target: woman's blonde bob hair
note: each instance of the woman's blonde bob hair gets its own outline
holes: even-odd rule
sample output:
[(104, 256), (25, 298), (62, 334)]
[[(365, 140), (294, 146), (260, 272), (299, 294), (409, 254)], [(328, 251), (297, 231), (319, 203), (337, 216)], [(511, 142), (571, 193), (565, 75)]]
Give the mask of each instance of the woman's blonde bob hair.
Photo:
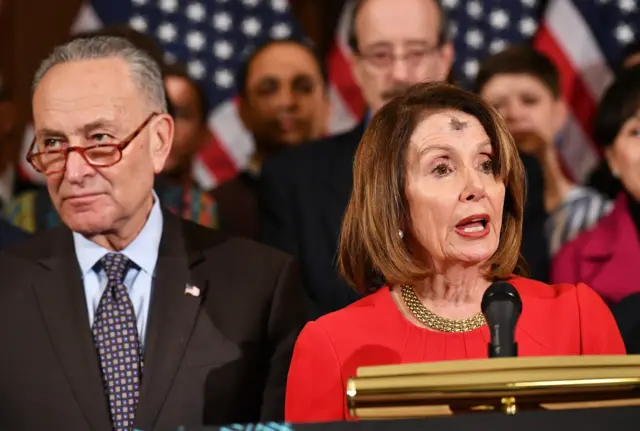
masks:
[[(412, 86), (405, 94), (390, 101), (375, 114), (366, 130), (355, 155), (353, 174), (353, 189), (342, 224), (338, 255), (339, 270), (348, 283), (362, 293), (372, 292), (382, 285), (413, 284), (430, 275), (429, 264), (418, 260), (408, 249), (406, 241), (411, 232), (407, 200), (404, 193), (405, 187), (406, 151), (411, 137), (417, 125), (427, 117), (442, 110), (457, 110), (473, 116), (482, 124), (491, 141), (495, 175), (503, 181), (506, 189), (501, 234), (498, 248), (485, 267), (489, 280), (508, 279), (517, 269), (522, 275), (524, 262), (519, 254), (522, 238), (523, 209), (525, 198), (525, 178), (524, 169), (514, 142), (503, 119), (496, 110), (476, 95), (446, 83), (423, 83)], [(405, 232), (404, 239), (399, 234), (400, 228)]]

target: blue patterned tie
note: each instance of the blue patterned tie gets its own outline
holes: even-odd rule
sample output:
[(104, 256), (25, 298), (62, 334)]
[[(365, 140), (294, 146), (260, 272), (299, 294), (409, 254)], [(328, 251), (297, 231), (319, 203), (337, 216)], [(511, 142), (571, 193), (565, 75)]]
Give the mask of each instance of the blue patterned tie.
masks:
[(133, 430), (134, 417), (139, 397), (141, 379), (142, 361), (135, 312), (124, 282), (127, 271), (133, 267), (133, 263), (124, 255), (117, 253), (108, 253), (99, 261), (108, 278), (107, 286), (100, 300), (96, 313), (93, 326), (93, 332), (94, 342), (99, 354), (105, 391), (108, 396), (112, 423), (115, 430)]

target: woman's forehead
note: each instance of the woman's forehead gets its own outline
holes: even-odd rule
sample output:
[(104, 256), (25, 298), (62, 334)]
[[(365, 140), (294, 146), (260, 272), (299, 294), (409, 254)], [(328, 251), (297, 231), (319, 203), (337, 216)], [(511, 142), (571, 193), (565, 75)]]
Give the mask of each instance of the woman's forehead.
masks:
[(471, 115), (460, 111), (444, 111), (432, 114), (422, 120), (417, 126), (411, 138), (411, 145), (417, 149), (428, 147), (434, 145), (440, 145), (446, 142), (453, 144), (456, 143), (490, 143), (486, 131), (478, 119)]

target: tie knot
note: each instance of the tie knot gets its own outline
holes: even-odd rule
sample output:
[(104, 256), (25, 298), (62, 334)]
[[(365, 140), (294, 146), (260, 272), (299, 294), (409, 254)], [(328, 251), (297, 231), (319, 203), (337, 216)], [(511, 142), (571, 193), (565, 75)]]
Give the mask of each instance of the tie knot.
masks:
[(123, 282), (128, 270), (133, 266), (133, 262), (124, 255), (120, 253), (108, 253), (100, 260), (101, 266), (105, 272), (109, 280), (116, 281), (120, 283)]

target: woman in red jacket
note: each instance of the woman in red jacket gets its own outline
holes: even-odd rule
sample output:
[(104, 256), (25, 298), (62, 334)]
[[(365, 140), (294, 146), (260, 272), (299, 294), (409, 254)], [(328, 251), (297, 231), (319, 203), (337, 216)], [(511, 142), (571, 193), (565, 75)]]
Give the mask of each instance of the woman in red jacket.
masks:
[(291, 422), (335, 421), (349, 419), (345, 401), (345, 382), (361, 366), (479, 358), (486, 357), (490, 335), (480, 307), (483, 294), (493, 281), (507, 280), (516, 287), (522, 299), (523, 310), (515, 332), (520, 356), (603, 354), (625, 354), (625, 350), (614, 319), (600, 297), (586, 285), (549, 285), (512, 274), (519, 262), (525, 185), (524, 171), (515, 145), (500, 114), (475, 95), (443, 83), (419, 84), (381, 108), (373, 118), (359, 146), (354, 163), (354, 186), (342, 227), (338, 262), (344, 276), (354, 287), (370, 295), (346, 308), (307, 324), (297, 340), (288, 379), (285, 416)]
[(587, 282), (611, 306), (628, 296), (640, 291), (640, 194), (640, 66), (635, 66), (620, 73), (604, 94), (594, 118), (594, 137), (604, 153), (614, 180), (620, 190), (610, 213), (601, 219), (592, 229), (581, 234), (562, 248), (552, 261), (551, 281), (556, 282), (573, 283), (577, 281)]

